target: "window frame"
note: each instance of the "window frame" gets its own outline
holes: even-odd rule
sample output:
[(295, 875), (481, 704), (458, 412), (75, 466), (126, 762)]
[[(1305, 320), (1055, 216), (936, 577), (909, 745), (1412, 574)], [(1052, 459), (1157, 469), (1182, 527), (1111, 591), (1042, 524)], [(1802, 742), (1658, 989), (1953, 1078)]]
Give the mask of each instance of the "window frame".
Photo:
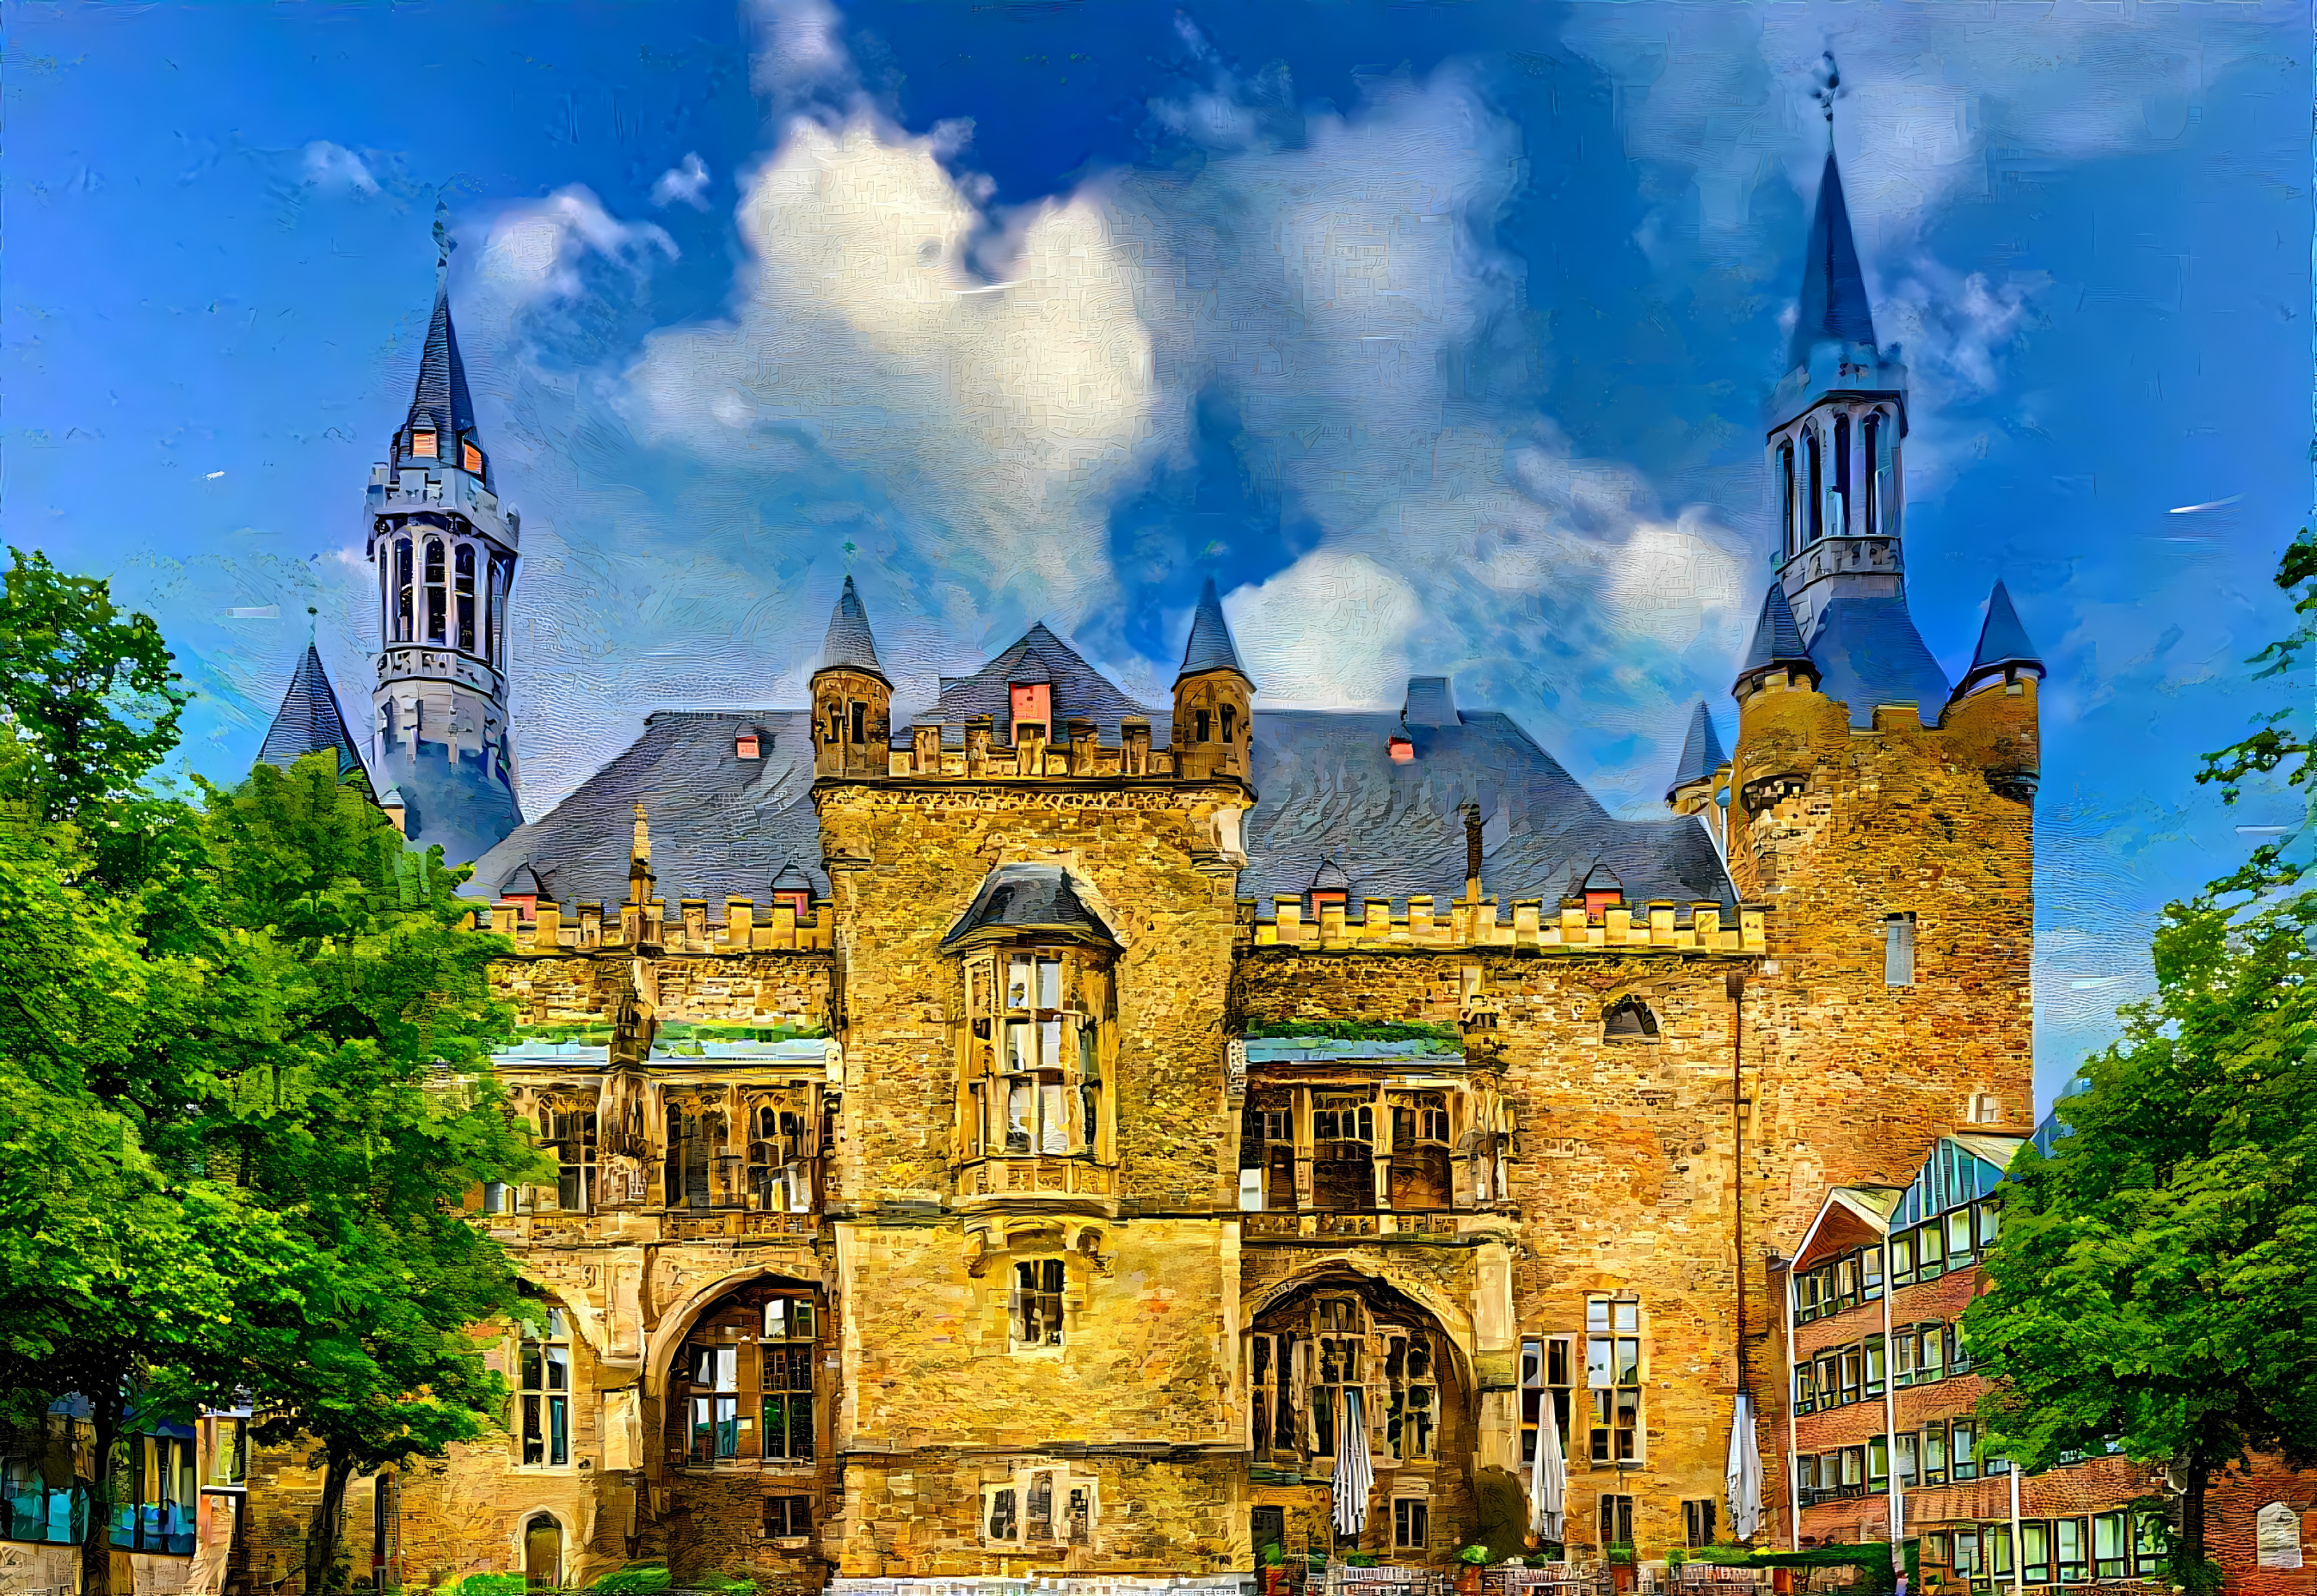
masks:
[(528, 1320), (518, 1322), (515, 1341), (515, 1401), (519, 1425), (510, 1426), (520, 1451), (517, 1467), (534, 1470), (570, 1467), (570, 1404), (577, 1383), (567, 1311), (559, 1305), (548, 1305), (544, 1327), (534, 1327)]
[(1014, 1260), (1009, 1274), (1008, 1314), (1009, 1350), (1015, 1352), (1055, 1351), (1065, 1346), (1069, 1288), (1067, 1261), (1063, 1256), (1043, 1256)]
[(963, 958), (959, 974), (965, 999), (958, 1093), (959, 1153), (962, 1163), (995, 1158), (1077, 1158), (1105, 1164), (1115, 1158), (1112, 1054), (1115, 1045), (1115, 971), (1112, 956), (1080, 945), (1024, 941), (977, 950)]
[(1642, 1414), (1642, 1395), (1648, 1377), (1646, 1339), (1638, 1297), (1626, 1294), (1593, 1294), (1588, 1296), (1585, 1339), (1586, 1387), (1590, 1396), (1586, 1460), (1592, 1467), (1631, 1467), (1645, 1463), (1644, 1427)]
[(1428, 1548), (1428, 1502), (1423, 1497), (1400, 1496), (1393, 1498), (1393, 1549), (1423, 1551)]

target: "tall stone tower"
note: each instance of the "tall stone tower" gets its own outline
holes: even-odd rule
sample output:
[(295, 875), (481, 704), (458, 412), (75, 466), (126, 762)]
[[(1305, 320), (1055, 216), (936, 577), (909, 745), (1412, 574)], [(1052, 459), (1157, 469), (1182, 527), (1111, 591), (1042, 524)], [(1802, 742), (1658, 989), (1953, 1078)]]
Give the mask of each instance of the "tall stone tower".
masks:
[(438, 264), (437, 290), (414, 397), (383, 462), (373, 466), (367, 491), (368, 551), (377, 574), (379, 646), (372, 684), (371, 770), (381, 802), (415, 845), (439, 844), (452, 865), (470, 861), (520, 825), (515, 756), (508, 711), (508, 610), (518, 559), (518, 516), (500, 504), (477, 422), (447, 300), (447, 254)]

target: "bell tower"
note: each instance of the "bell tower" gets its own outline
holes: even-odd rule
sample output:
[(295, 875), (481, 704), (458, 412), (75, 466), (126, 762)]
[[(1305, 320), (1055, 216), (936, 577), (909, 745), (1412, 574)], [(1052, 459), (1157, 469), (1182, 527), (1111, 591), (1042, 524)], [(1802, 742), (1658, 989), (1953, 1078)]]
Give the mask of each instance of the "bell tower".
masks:
[(366, 496), (367, 552), (375, 569), (379, 644), (372, 684), (371, 768), (383, 806), (396, 811), (413, 846), (442, 845), (446, 864), (470, 862), (522, 824), (508, 694), (508, 608), (518, 560), (519, 517), (499, 503), (489, 456), (479, 435), (447, 298), (448, 242), (438, 206), (436, 292), (412, 402), (381, 462), (373, 466)]

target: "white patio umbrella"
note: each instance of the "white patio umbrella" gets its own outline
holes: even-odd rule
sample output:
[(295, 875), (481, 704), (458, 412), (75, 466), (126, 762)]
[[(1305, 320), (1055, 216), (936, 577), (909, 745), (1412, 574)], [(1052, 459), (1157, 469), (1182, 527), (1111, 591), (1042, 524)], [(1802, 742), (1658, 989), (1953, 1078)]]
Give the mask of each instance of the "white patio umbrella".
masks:
[(1749, 1395), (1742, 1393), (1737, 1395), (1726, 1471), (1726, 1485), (1731, 1535), (1740, 1542), (1750, 1538), (1759, 1528), (1761, 1518), (1762, 1467), (1757, 1445)]
[(1531, 1528), (1541, 1542), (1564, 1543), (1567, 1471), (1552, 1393), (1548, 1392), (1542, 1396), (1536, 1443), (1530, 1485)]
[(1334, 1528), (1341, 1535), (1356, 1536), (1364, 1529), (1374, 1476), (1365, 1425), (1362, 1390), (1353, 1387), (1343, 1390), (1345, 1409), (1334, 1476), (1332, 1500)]

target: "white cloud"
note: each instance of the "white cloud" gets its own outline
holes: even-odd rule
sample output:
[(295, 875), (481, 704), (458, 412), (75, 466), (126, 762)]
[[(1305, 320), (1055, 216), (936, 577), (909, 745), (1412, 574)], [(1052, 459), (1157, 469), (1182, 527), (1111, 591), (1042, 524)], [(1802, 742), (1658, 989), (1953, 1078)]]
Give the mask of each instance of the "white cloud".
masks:
[(687, 154), (679, 165), (663, 173), (656, 182), (651, 192), (651, 199), (656, 205), (663, 208), (678, 201), (698, 210), (707, 210), (704, 193), (710, 179), (710, 173), (701, 156), (695, 152)]
[(651, 223), (622, 223), (609, 214), (588, 188), (571, 184), (541, 201), (511, 207), (492, 221), (478, 272), (485, 286), (517, 302), (545, 297), (572, 299), (582, 291), (577, 263), (590, 252), (640, 273), (657, 253), (672, 261), (679, 257), (677, 246), (665, 230)]
[(848, 103), (857, 92), (852, 58), (843, 41), (841, 18), (828, 0), (756, 0), (761, 42), (752, 67), (752, 84), (758, 92), (772, 100), (776, 111), (790, 110), (815, 98), (832, 98)]
[(1225, 600), (1226, 617), (1265, 706), (1334, 708), (1398, 703), (1409, 669), (1405, 639), (1420, 610), (1418, 596), (1408, 584), (1365, 555), (1324, 548), (1314, 551), (1260, 585), (1241, 589)]
[(310, 141), (302, 151), (302, 167), (307, 183), (327, 192), (353, 191), (366, 195), (380, 192), (380, 186), (361, 157), (352, 151), (327, 139)]

